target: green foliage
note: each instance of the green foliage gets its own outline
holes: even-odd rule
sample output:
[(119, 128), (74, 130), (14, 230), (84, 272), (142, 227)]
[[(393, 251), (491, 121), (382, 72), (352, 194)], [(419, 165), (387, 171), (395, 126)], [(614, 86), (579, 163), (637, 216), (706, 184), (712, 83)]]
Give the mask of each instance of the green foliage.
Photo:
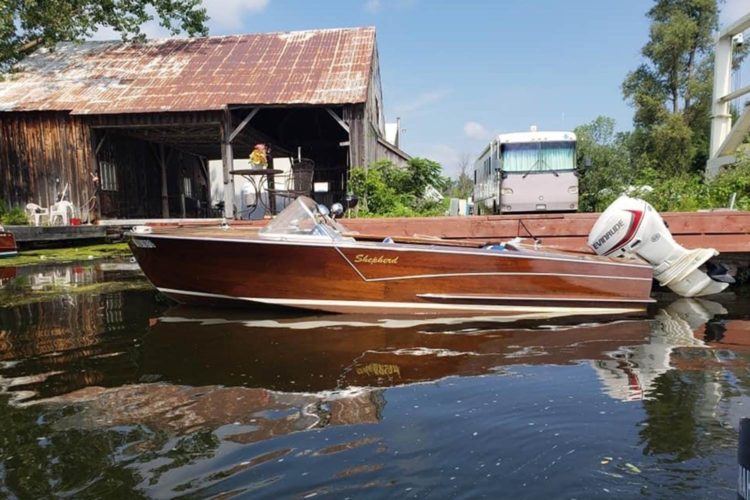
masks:
[(717, 177), (708, 183), (707, 190), (708, 203), (713, 207), (718, 207), (727, 206), (732, 193), (736, 193), (735, 208), (742, 210), (750, 210), (750, 157), (746, 154), (741, 154), (738, 163), (730, 167), (725, 168)]
[(461, 171), (457, 179), (451, 181), (448, 191), (449, 196), (453, 198), (465, 199), (472, 196), (474, 188), (474, 183), (472, 178), (464, 171)]
[(473, 178), (468, 172), (471, 160), (470, 155), (468, 154), (463, 154), (459, 159), (458, 164), (459, 176), (455, 179), (450, 179), (450, 184), (447, 190), (448, 197), (464, 199), (471, 197), (473, 195), (474, 185)]
[[(581, 173), (579, 181), (579, 206), (582, 211), (600, 211), (607, 207), (627, 185), (631, 184), (633, 173), (630, 163), (630, 154), (628, 148), (628, 135), (615, 133), (615, 120), (609, 117), (599, 116), (590, 123), (577, 127), (574, 131), (577, 137), (577, 164)], [(587, 161), (590, 162), (591, 168), (585, 168)]]
[(14, 207), (1, 216), (1, 220), (3, 224), (8, 225), (27, 225), (28, 223), (27, 215), (23, 209), (19, 207)]
[[(591, 158), (592, 168), (582, 173), (580, 185), (580, 206), (582, 210), (601, 211), (620, 194), (625, 193), (646, 199), (659, 211), (685, 211), (726, 207), (733, 192), (737, 194), (736, 208), (750, 207), (750, 160), (744, 158), (735, 166), (723, 172), (713, 180), (704, 179), (703, 172), (709, 148), (713, 60), (713, 39), (718, 23), (718, 9), (716, 0), (654, 0), (654, 5), (647, 14), (651, 21), (650, 36), (642, 51), (646, 61), (627, 76), (622, 86), (623, 94), (634, 108), (633, 131), (626, 134), (615, 134), (613, 119), (601, 117), (575, 130), (578, 137), (578, 162), (581, 167), (585, 158)], [(749, 50), (739, 47), (734, 54), (734, 64), (738, 66)]]
[(653, 205), (658, 212), (675, 211), (694, 211), (705, 208), (712, 208), (707, 197), (707, 186), (700, 175), (693, 173), (683, 173), (676, 175), (666, 175), (655, 170), (647, 170), (642, 173), (637, 182), (636, 186), (648, 186), (654, 190), (648, 192), (641, 190), (633, 195), (644, 199)]
[(7, 225), (28, 225), (28, 219), (24, 210), (20, 207), (12, 207), (8, 209), (4, 201), (0, 199), (0, 224)]
[[(718, 25), (718, 9), (716, 0), (657, 0), (647, 15), (651, 19), (650, 38), (641, 51), (647, 61), (628, 75), (623, 84), (623, 94), (635, 109), (631, 154), (637, 168), (648, 168), (665, 170), (673, 176), (702, 171), (706, 161), (708, 148), (713, 59), (713, 35)], [(735, 60), (736, 65), (744, 56), (746, 51), (738, 51)]]
[[(637, 165), (631, 161), (631, 152), (635, 134), (615, 134), (613, 119), (605, 117), (599, 117), (590, 123), (574, 129), (578, 139), (578, 164), (580, 169), (588, 157), (591, 161), (591, 169), (581, 169), (579, 204), (582, 211), (602, 211), (615, 199), (623, 193), (645, 199), (659, 211), (690, 211), (728, 207), (732, 194), (736, 193), (735, 209), (750, 210), (750, 156), (741, 154), (736, 165), (723, 169), (714, 179), (706, 180), (702, 174), (690, 171), (681, 172), (649, 165)], [(665, 149), (669, 147), (665, 139)]]
[(445, 212), (445, 203), (429, 200), (424, 197), (425, 191), (429, 185), (440, 191), (447, 190), (450, 181), (443, 177), (440, 164), (424, 158), (412, 158), (406, 168), (400, 168), (388, 161), (379, 161), (368, 168), (356, 167), (350, 170), (349, 189), (362, 201), (358, 211), (359, 216), (376, 216), (399, 217), (441, 215)]
[(207, 16), (201, 0), (3, 0), (0, 4), (0, 69), (9, 67), (26, 53), (40, 46), (52, 46), (59, 41), (80, 41), (90, 36), (100, 27), (109, 27), (120, 34), (124, 40), (144, 41), (145, 36), (141, 31), (141, 26), (155, 17), (150, 12), (155, 13), (161, 25), (174, 34), (184, 32), (191, 36), (207, 34), (206, 22)]

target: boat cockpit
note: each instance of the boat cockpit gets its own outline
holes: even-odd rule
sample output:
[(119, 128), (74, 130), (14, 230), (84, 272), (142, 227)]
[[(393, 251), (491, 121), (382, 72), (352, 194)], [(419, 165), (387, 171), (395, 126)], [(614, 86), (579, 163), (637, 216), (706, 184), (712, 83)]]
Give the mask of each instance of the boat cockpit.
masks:
[(329, 210), (308, 197), (300, 196), (291, 203), (264, 227), (258, 233), (261, 238), (280, 240), (305, 241), (311, 240), (337, 242), (354, 241), (352, 237), (344, 236), (349, 231), (330, 216)]

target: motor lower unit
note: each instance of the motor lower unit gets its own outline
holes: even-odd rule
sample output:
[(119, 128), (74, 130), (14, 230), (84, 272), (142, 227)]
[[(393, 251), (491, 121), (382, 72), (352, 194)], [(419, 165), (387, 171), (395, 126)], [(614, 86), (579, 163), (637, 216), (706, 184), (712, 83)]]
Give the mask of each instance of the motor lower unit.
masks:
[(598, 255), (620, 257), (635, 255), (650, 263), (654, 270), (654, 277), (660, 284), (685, 297), (694, 297), (714, 294), (723, 291), (733, 280), (724, 273), (723, 282), (715, 279), (700, 268), (719, 253), (713, 248), (686, 249), (675, 241), (662, 218), (652, 206), (643, 200), (621, 196), (602, 213), (594, 225), (589, 235), (588, 244)]

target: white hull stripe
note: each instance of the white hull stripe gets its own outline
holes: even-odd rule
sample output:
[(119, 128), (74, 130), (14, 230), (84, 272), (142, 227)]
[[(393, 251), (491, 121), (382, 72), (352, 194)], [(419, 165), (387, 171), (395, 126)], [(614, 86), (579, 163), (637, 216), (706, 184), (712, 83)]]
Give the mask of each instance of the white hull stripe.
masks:
[(602, 279), (652, 281), (651, 277), (641, 278), (643, 277), (617, 276), (591, 275), (581, 274), (525, 272), (478, 272), (450, 273), (430, 274), (412, 275), (394, 276), (375, 278), (368, 278), (364, 274), (338, 247), (334, 247), (341, 256), (355, 271), (365, 282), (392, 281), (396, 280), (425, 279), (452, 277), (477, 276), (552, 276), (561, 277), (584, 278)]
[(157, 287), (159, 291), (164, 293), (242, 301), (293, 307), (344, 307), (381, 309), (385, 308), (396, 309), (447, 310), (478, 311), (517, 312), (548, 312), (574, 314), (578, 313), (595, 314), (619, 314), (639, 311), (644, 308), (633, 307), (631, 308), (577, 307), (535, 306), (514, 306), (492, 305), (462, 304), (443, 304), (412, 302), (362, 301), (334, 300), (302, 299), (287, 299), (248, 297), (240, 297), (218, 294)]
[(585, 264), (632, 267), (650, 269), (648, 265), (633, 263), (609, 261), (602, 261), (595, 259), (577, 258), (521, 254), (516, 254), (512, 251), (490, 251), (479, 248), (465, 248), (437, 247), (425, 245), (393, 243), (389, 244), (366, 242), (359, 242), (355, 244), (340, 242), (336, 244), (332, 242), (307, 242), (295, 240), (270, 239), (266, 240), (259, 237), (254, 239), (205, 237), (199, 236), (181, 236), (157, 234), (140, 234), (131, 232), (130, 235), (135, 238), (190, 240), (200, 242), (207, 241), (216, 242), (252, 244), (266, 244), (336, 248), (367, 249), (374, 248), (391, 251), (410, 251), (451, 254), (470, 255), (547, 260)]
[(427, 299), (458, 300), (476, 301), (477, 300), (497, 300), (520, 301), (545, 301), (568, 302), (597, 302), (620, 303), (651, 303), (656, 301), (650, 298), (644, 299), (621, 299), (613, 298), (609, 299), (601, 298), (570, 298), (548, 297), (529, 297), (507, 296), (477, 295), (462, 295), (440, 294), (431, 294), (419, 294), (416, 296)]
[(0, 252), (0, 256), (9, 256), (16, 255), (19, 253), (16, 251), (7, 251), (5, 252)]

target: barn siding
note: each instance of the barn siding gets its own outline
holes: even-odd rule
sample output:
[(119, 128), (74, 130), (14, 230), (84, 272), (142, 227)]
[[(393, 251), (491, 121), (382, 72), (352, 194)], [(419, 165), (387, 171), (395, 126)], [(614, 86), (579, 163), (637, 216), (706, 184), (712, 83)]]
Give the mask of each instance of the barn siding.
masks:
[[(57, 195), (68, 185), (67, 199), (75, 206), (81, 218), (88, 221), (88, 208), (97, 206), (91, 201), (97, 193), (90, 174), (98, 171), (98, 164), (94, 158), (94, 151), (104, 132), (93, 132), (84, 119), (61, 112), (24, 112), (20, 113), (0, 113), (0, 197), (6, 205), (24, 207), (29, 201), (47, 208), (55, 203)], [(97, 160), (111, 162), (116, 166), (118, 191), (100, 191), (98, 205), (102, 218), (128, 217), (161, 217), (161, 196), (160, 171), (155, 145), (113, 132), (108, 132), (97, 155)], [(193, 178), (193, 199), (186, 200), (186, 216), (200, 216), (207, 200), (207, 181), (201, 170), (200, 160), (192, 155), (167, 148), (168, 156), (168, 181), (170, 214), (177, 217), (181, 215), (182, 175)]]
[(7, 205), (23, 206), (30, 201), (46, 207), (54, 203), (56, 195), (69, 185), (68, 198), (76, 207), (84, 205), (94, 193), (89, 173), (93, 166), (90, 128), (79, 119), (62, 112), (25, 112), (20, 113), (0, 113), (0, 196)]
[(405, 168), (408, 163), (409, 157), (402, 152), (398, 153), (391, 148), (384, 145), (378, 140), (377, 147), (377, 160), (385, 160), (390, 162), (399, 167)]

